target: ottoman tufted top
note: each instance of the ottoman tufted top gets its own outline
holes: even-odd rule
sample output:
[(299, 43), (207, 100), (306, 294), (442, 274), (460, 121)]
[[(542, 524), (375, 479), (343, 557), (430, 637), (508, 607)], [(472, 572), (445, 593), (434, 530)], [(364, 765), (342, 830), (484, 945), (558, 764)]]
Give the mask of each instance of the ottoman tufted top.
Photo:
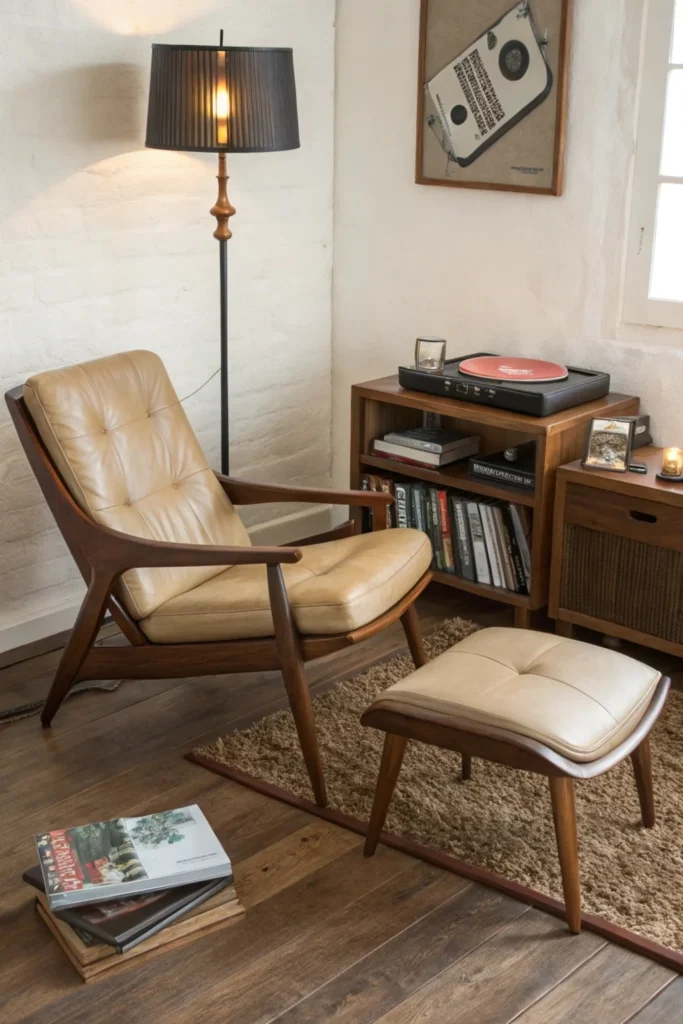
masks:
[(489, 628), (478, 631), (381, 694), (375, 703), (409, 716), (416, 709), (452, 718), (454, 728), (466, 729), (469, 723), (487, 724), (537, 740), (575, 762), (590, 762), (607, 754), (632, 733), (649, 706), (662, 674), (621, 653), (540, 632), (506, 628)]

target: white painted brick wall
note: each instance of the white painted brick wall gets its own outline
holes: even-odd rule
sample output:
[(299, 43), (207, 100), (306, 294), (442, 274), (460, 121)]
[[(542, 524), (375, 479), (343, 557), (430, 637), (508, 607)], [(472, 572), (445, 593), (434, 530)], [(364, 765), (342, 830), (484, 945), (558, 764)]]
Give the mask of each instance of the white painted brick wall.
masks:
[[(162, 356), (181, 396), (191, 394), (218, 366), (218, 251), (208, 210), (216, 196), (216, 155), (173, 154), (143, 149), (151, 42), (216, 42), (223, 26), (228, 44), (294, 47), (303, 148), (290, 153), (229, 157), (230, 197), (237, 209), (229, 251), (230, 291), (232, 472), (256, 479), (327, 486), (330, 478), (330, 370), (334, 64), (334, 0), (93, 0), (3, 0), (0, 10), (0, 379), (3, 392), (37, 371), (136, 347), (152, 348)], [(78, 599), (82, 586), (20, 449), (3, 403), (0, 412), (0, 629), (40, 619)], [(219, 378), (188, 402), (188, 413), (212, 464), (219, 465)], [(262, 523), (298, 510), (271, 506), (253, 511), (251, 523)]]

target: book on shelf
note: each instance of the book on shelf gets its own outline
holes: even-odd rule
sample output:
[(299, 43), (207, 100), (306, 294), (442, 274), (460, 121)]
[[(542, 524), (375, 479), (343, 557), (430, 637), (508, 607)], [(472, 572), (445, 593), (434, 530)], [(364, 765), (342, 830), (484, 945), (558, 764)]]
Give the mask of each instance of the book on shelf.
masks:
[(535, 458), (536, 446), (535, 442), (528, 442), (516, 447), (517, 457), (516, 461), (507, 461), (504, 451), (485, 456), (479, 455), (470, 459), (468, 465), (468, 476), (473, 480), (477, 480), (493, 484), (533, 492), (535, 487)]
[(468, 500), (467, 505), (468, 520), (473, 552), (476, 578), (477, 582), (492, 585), (492, 580), (489, 559), (487, 552), (483, 523), (479, 505), (476, 501)]
[(460, 575), (464, 578), (472, 581), (476, 580), (473, 551), (469, 528), (469, 522), (465, 498), (461, 495), (450, 494), (450, 502), (454, 532), (454, 541), (457, 537), (457, 548), (459, 556)]
[(469, 457), (478, 452), (479, 444), (479, 439), (475, 437), (468, 437), (467, 443), (444, 452), (437, 453), (410, 447), (379, 439), (373, 442), (373, 455), (421, 467), (439, 469), (439, 468)]
[(41, 833), (35, 836), (45, 893), (52, 911), (138, 895), (176, 887), (221, 879), (232, 880), (232, 866), (229, 858), (199, 807), (191, 806), (133, 818), (125, 817)]
[(425, 427), (419, 427), (398, 431), (394, 431), (385, 435), (383, 439), (387, 443), (427, 453), (441, 455), (458, 449), (470, 447), (475, 441), (478, 450), (479, 439), (462, 431), (449, 431)]
[(234, 886), (228, 883), (200, 905), (188, 907), (186, 913), (174, 919), (162, 930), (158, 930), (126, 951), (119, 954), (112, 945), (99, 941), (89, 933), (74, 927), (64, 919), (50, 910), (48, 899), (45, 893), (38, 892), (36, 900), (37, 912), (83, 980), (87, 982), (99, 977), (104, 977), (132, 965), (143, 963), (168, 949), (177, 947), (217, 931), (239, 920), (244, 913), (244, 908), (237, 898)]
[[(429, 485), (419, 481), (395, 480), (392, 485), (395, 498), (395, 526), (416, 529), (429, 535), (433, 552), (432, 569), (443, 573), (528, 596), (531, 583), (531, 537), (532, 519), (530, 509), (504, 500)], [(381, 489), (381, 478), (375, 477), (374, 489)]]
[[(395, 483), (393, 479), (385, 478), (375, 474), (364, 474), (361, 479), (361, 489), (378, 492), (383, 491), (393, 496)], [(395, 505), (387, 505), (385, 513), (382, 509), (378, 510), (379, 515), (386, 516), (386, 520), (385, 524), (387, 528), (391, 528), (396, 525), (395, 520)], [(373, 528), (373, 509), (363, 509), (362, 526), (362, 532), (371, 532)]]

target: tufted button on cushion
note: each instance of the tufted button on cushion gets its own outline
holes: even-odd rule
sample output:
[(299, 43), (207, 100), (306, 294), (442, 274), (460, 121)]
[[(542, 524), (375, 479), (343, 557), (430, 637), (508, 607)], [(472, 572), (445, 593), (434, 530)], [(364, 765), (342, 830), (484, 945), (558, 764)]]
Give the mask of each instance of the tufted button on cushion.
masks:
[(376, 699), (382, 706), (409, 716), (417, 709), (452, 721), (453, 728), (467, 728), (468, 722), (490, 725), (537, 740), (575, 762), (589, 762), (606, 755), (632, 733), (649, 706), (661, 676), (659, 672), (615, 651), (539, 632), (491, 627), (475, 633), (384, 692)]
[[(24, 385), (24, 398), (40, 436), (75, 500), (98, 523), (137, 537), (170, 542), (238, 546), (251, 544), (246, 530), (209, 466), (159, 357), (149, 351), (133, 351), (35, 375)], [(134, 569), (122, 576), (120, 594), (130, 614), (138, 620), (175, 596), (226, 571), (222, 567)], [(175, 480), (182, 482), (183, 487), (171, 487)]]
[[(399, 601), (428, 571), (432, 556), (431, 544), (425, 534), (414, 530), (401, 529), (381, 531), (303, 547), (301, 562), (281, 566), (294, 618), (300, 631), (306, 634), (338, 634), (361, 627), (381, 615)], [(170, 600), (140, 622), (142, 630), (154, 642), (197, 642), (273, 636), (274, 629), (270, 608), (266, 570), (263, 565), (239, 565)]]

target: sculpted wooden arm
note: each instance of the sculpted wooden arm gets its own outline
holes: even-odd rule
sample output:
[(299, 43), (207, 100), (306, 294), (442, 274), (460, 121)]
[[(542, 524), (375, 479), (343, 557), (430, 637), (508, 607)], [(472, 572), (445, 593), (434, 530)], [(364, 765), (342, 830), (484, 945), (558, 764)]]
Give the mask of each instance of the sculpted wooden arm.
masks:
[(156, 541), (137, 537), (97, 524), (87, 516), (74, 504), (73, 512), (82, 519), (80, 526), (86, 539), (85, 552), (88, 563), (98, 572), (104, 571), (117, 575), (132, 568), (193, 567), (244, 564), (257, 564), (274, 565), (299, 562), (303, 554), (296, 547), (254, 546), (224, 546)]
[(290, 487), (285, 485), (263, 484), (239, 480), (216, 473), (218, 479), (230, 500), (237, 505), (246, 505), (277, 502), (306, 502), (310, 503), (348, 505), (355, 507), (384, 508), (394, 502), (393, 496), (382, 491), (370, 491), (348, 490), (339, 491), (304, 487)]

